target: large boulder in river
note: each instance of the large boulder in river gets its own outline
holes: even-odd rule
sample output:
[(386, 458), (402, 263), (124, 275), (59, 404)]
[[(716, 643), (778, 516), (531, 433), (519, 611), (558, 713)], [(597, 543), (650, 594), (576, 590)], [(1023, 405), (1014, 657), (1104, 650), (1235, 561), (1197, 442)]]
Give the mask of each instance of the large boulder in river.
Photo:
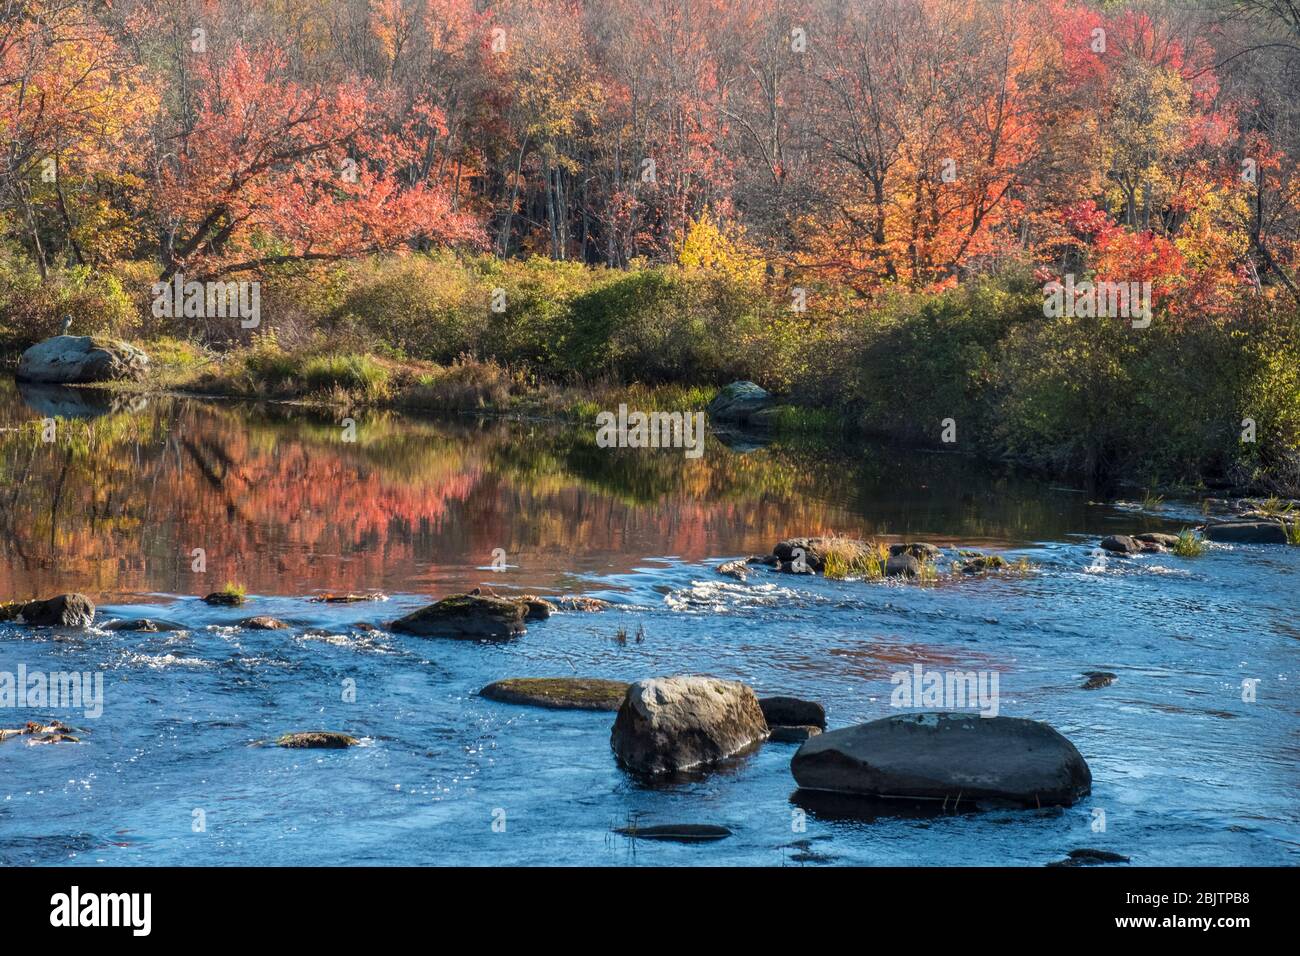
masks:
[(79, 593), (70, 593), (43, 600), (32, 601), (22, 604), (14, 603), (0, 606), (0, 620), (8, 620), (34, 626), (88, 627), (94, 622), (95, 606), (89, 598)]
[(701, 676), (685, 675), (636, 681), (629, 688), (615, 721), (611, 735), (611, 746), (621, 764), (632, 771), (645, 774), (671, 773), (700, 768), (748, 750), (768, 738), (768, 726), (753, 690), (744, 684)]
[(505, 639), (524, 633), (527, 605), (522, 602), (484, 595), (463, 594), (450, 596), (394, 621), (390, 627), (392, 631), (427, 637), (444, 637), (464, 639)]
[(1281, 519), (1266, 519), (1234, 519), (1211, 523), (1205, 527), (1204, 536), (1207, 540), (1218, 542), (1275, 544), (1288, 544), (1287, 527)]
[(1070, 805), (1091, 791), (1091, 773), (1085, 761), (1071, 742), (1045, 723), (1020, 718), (1002, 717), (985, 718), (974, 714), (929, 712), (897, 715), (816, 736), (803, 744), (792, 759), (791, 770), (800, 788), (883, 798), (905, 798), (921, 800), (1000, 800), (1027, 806)]
[(16, 378), (25, 381), (55, 383), (89, 383), (138, 377), (148, 368), (149, 359), (143, 351), (126, 343), (100, 337), (60, 335), (45, 340), (27, 349), (21, 357)]
[(1111, 535), (1103, 538), (1100, 542), (1100, 548), (1109, 552), (1121, 554), (1137, 554), (1143, 550), (1142, 545), (1131, 536), (1123, 535)]
[(607, 679), (578, 677), (555, 678), (508, 678), (494, 682), (481, 689), (480, 696), (499, 702), (562, 709), (617, 711), (622, 704), (629, 686), (627, 682)]
[(758, 413), (770, 407), (774, 401), (773, 396), (755, 383), (748, 381), (738, 381), (725, 386), (706, 407), (710, 420), (715, 422), (743, 426), (751, 425), (756, 426), (763, 424)]

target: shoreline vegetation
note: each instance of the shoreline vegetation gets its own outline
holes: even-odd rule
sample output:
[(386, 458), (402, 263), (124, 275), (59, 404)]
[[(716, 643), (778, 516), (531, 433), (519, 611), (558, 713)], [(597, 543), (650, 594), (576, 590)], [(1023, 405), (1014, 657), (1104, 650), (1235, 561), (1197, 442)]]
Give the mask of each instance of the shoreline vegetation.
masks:
[[(1043, 317), (1041, 290), (1027, 274), (984, 277), (944, 291), (902, 293), (864, 305), (842, 289), (819, 289), (804, 312), (791, 312), (782, 297), (785, 281), (735, 266), (735, 248), (708, 267), (674, 264), (614, 270), (536, 257), (512, 261), (446, 252), (381, 257), (324, 268), (285, 270), (262, 281), (263, 317), (256, 330), (208, 319), (157, 319), (112, 276), (73, 271), (44, 281), (30, 321), (4, 328), (0, 357), (12, 369), (23, 349), (57, 330), (58, 314), (74, 314), (72, 333), (118, 337), (145, 349), (151, 361), (143, 376), (106, 385), (120, 391), (311, 403), (342, 408), (541, 417), (594, 426), (597, 413), (625, 404), (643, 411), (701, 411), (729, 381), (752, 380), (774, 393), (777, 405), (765, 428), (773, 437), (849, 441), (875, 439), (1013, 463), (1047, 475), (1105, 484), (1300, 497), (1300, 309), (1251, 303), (1233, 317), (1204, 323), (1160, 323), (1136, 333), (1121, 319)], [(0, 314), (13, 305), (14, 288), (0, 284)], [(506, 307), (496, 314), (489, 303), (503, 288)]]

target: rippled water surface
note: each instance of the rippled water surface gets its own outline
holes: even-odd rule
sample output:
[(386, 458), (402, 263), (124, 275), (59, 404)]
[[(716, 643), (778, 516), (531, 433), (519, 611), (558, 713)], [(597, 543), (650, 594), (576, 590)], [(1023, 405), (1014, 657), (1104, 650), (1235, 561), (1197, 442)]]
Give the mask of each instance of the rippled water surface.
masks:
[[(339, 413), (161, 399), (112, 402), (74, 391), (20, 393), (0, 383), (0, 600), (82, 590), (100, 603), (99, 621), (147, 616), (181, 623), (180, 632), (53, 631), (0, 626), (0, 671), (103, 671), (104, 714), (0, 707), (0, 728), (56, 717), (75, 727), (83, 743), (31, 747), (21, 738), (0, 743), (0, 865), (29, 864), (1046, 864), (1081, 846), (1115, 850), (1142, 864), (1293, 864), (1300, 860), (1298, 668), (1300, 547), (1215, 546), (1196, 560), (1164, 555), (1096, 561), (1099, 533), (1181, 529), (1200, 518), (1197, 504), (1172, 502), (1151, 511), (978, 466), (962, 458), (877, 447), (729, 449), (714, 439), (695, 462), (674, 451), (599, 450), (588, 433), (539, 423), (438, 421), (356, 413), (356, 443), (344, 442)], [(1070, 809), (852, 818), (812, 807), (802, 833), (789, 764), (794, 745), (766, 743), (753, 757), (699, 780), (650, 789), (620, 771), (608, 747), (612, 714), (517, 707), (478, 698), (481, 686), (500, 677), (585, 675), (625, 679), (698, 671), (824, 702), (832, 728), (889, 715), (890, 674), (918, 663), (932, 670), (999, 671), (1001, 714), (1047, 720), (1076, 744), (1093, 769), (1093, 795)], [(915, 586), (756, 573), (743, 585), (714, 572), (721, 559), (767, 551), (782, 536), (831, 530), (985, 548), (1032, 561), (1031, 573)], [(476, 584), (502, 593), (593, 594), (617, 605), (603, 614), (560, 613), (508, 644), (432, 640), (362, 629)], [(631, 840), (610, 831), (629, 822), (726, 824), (735, 835), (703, 846)], [(364, 743), (347, 751), (294, 751), (259, 745), (287, 731), (324, 728), (348, 731)], [(212, 608), (197, 599), (231, 580), (249, 589), (245, 608)], [(343, 605), (310, 602), (314, 593), (382, 589), (388, 601)], [(233, 622), (263, 613), (289, 621), (290, 631), (247, 631)], [(1082, 671), (1116, 672), (1112, 687), (1082, 691)], [(63, 414), (54, 443), (42, 442), (36, 419)], [(1259, 679), (1257, 701), (1242, 701), (1244, 679)], [(490, 569), (495, 548), (506, 550), (507, 570)], [(205, 550), (206, 572), (192, 570), (194, 548)]]

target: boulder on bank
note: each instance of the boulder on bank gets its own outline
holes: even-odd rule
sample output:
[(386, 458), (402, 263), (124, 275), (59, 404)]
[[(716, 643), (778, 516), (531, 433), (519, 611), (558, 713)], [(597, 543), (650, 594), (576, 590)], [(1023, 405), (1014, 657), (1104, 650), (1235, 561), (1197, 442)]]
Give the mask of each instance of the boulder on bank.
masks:
[(611, 746), (620, 763), (629, 770), (645, 774), (671, 773), (704, 767), (753, 748), (768, 737), (768, 727), (753, 690), (741, 683), (701, 676), (687, 675), (636, 681), (629, 688), (616, 717), (611, 736)]
[(974, 714), (932, 712), (897, 715), (812, 737), (798, 749), (790, 767), (800, 788), (881, 798), (886, 797), (922, 800), (1000, 800), (1027, 806), (1070, 805), (1091, 791), (1091, 772), (1073, 744), (1044, 722), (1009, 717), (984, 718)]
[(0, 606), (0, 621), (7, 621), (34, 626), (74, 627), (89, 627), (94, 622), (95, 606), (89, 598), (79, 593), (69, 593), (42, 600), (20, 603), (16, 602)]
[(18, 380), (51, 383), (90, 383), (138, 377), (147, 369), (149, 362), (147, 355), (141, 350), (126, 343), (101, 337), (60, 335), (45, 340), (27, 349), (21, 357), (17, 373)]
[(461, 639), (503, 639), (525, 633), (525, 605), (519, 602), (491, 596), (459, 594), (450, 596), (392, 622), (390, 631), (426, 637), (445, 637)]
[(787, 696), (775, 696), (758, 699), (758, 703), (765, 719), (770, 727), (781, 725), (813, 725), (824, 729), (826, 725), (826, 716), (824, 708), (820, 703)]
[(1204, 530), (1204, 537), (1209, 541), (1235, 543), (1284, 544), (1288, 543), (1287, 525), (1280, 519), (1232, 519), (1208, 524)]
[(774, 404), (774, 397), (755, 383), (748, 381), (738, 381), (725, 386), (713, 399), (706, 408), (710, 421), (737, 426), (759, 426), (763, 424), (758, 414)]
[(494, 682), (481, 689), (480, 696), (499, 702), (552, 708), (609, 711), (618, 711), (630, 686), (627, 682), (607, 679), (578, 677), (563, 678), (509, 678)]
[(296, 749), (342, 749), (359, 744), (357, 739), (343, 733), (331, 731), (315, 731), (313, 732), (299, 732), (284, 734), (275, 742), (278, 747)]

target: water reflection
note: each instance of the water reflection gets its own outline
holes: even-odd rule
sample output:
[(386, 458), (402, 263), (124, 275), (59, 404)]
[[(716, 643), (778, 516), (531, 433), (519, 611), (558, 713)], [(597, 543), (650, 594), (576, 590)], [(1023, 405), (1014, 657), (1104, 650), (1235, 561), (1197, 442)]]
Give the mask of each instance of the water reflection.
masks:
[[(366, 589), (440, 593), (479, 579), (495, 548), (505, 548), (512, 568), (492, 578), (504, 585), (550, 586), (583, 574), (628, 571), (646, 556), (671, 555), (691, 560), (769, 550), (776, 539), (794, 533), (894, 534), (975, 544), (1035, 541), (1104, 526), (1106, 518), (1083, 495), (981, 467), (960, 456), (915, 454), (879, 447), (782, 446), (734, 451), (711, 438), (703, 458), (691, 461), (669, 451), (597, 448), (590, 430), (534, 422), (416, 419), (389, 413), (356, 413), (355, 442), (347, 442), (341, 412), (162, 398), (148, 400), (74, 388), (18, 388), (0, 383), (0, 597), (19, 598), (75, 588), (116, 600), (151, 592), (202, 594), (235, 580), (259, 595)], [(39, 419), (59, 416), (55, 442), (43, 442)], [(207, 570), (195, 571), (196, 549), (202, 549)]]

